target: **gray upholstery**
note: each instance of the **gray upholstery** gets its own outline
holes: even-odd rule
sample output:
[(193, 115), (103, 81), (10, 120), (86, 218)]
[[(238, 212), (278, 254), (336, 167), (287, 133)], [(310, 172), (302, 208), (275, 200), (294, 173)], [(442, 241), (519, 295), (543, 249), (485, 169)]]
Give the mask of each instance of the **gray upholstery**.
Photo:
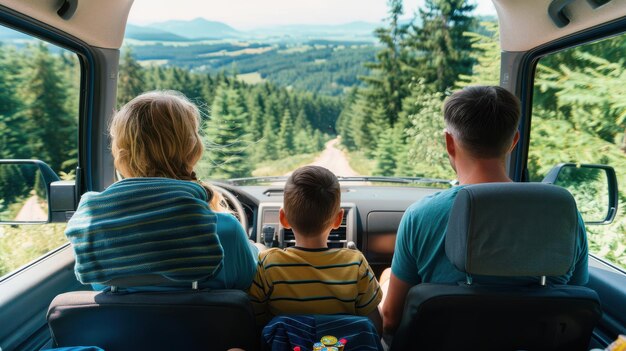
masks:
[[(495, 284), (418, 284), (409, 290), (401, 322), (391, 345), (391, 351), (400, 350), (587, 350), (592, 332), (602, 313), (598, 296), (593, 290), (581, 286), (536, 284), (523, 286), (513, 286), (499, 283), (502, 279), (495, 279)], [(578, 228), (578, 216), (573, 198), (566, 190), (548, 184), (510, 183), (493, 183), (467, 186), (459, 191), (450, 214), (446, 236), (446, 254), (458, 269), (471, 274), (495, 276), (551, 276), (565, 274), (573, 262)]]
[(259, 349), (260, 335), (256, 328), (254, 313), (246, 293), (238, 290), (225, 290), (203, 291), (140, 292), (130, 293), (120, 293), (85, 291), (71, 292), (59, 295), (53, 300), (49, 308), (47, 317), (48, 323), (55, 347), (65, 347), (83, 345), (98, 346), (107, 351), (164, 350), (225, 350), (236, 347), (253, 351)]
[(494, 276), (557, 276), (565, 274), (572, 266), (575, 255), (576, 240), (578, 233), (578, 219), (575, 201), (568, 191), (558, 186), (538, 183), (486, 183), (466, 186), (459, 191), (450, 214), (446, 236), (445, 249), (448, 257), (457, 269), (470, 274)]

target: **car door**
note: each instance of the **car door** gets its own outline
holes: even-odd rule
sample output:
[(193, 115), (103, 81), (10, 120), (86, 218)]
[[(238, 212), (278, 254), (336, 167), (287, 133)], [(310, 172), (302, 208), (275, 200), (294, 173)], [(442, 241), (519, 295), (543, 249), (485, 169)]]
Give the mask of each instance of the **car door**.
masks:
[[(83, 35), (93, 42), (95, 39), (79, 29), (90, 9), (84, 5), (84, 13), (74, 15), (76, 2), (61, 5), (56, 1), (40, 1), (29, 5), (19, 1), (3, 1), (0, 9), (0, 165), (0, 282), (0, 350), (35, 350), (49, 343), (50, 335), (46, 321), (46, 314), (49, 303), (58, 294), (66, 291), (84, 289), (76, 280), (73, 273), (74, 257), (64, 234), (65, 220), (71, 216), (73, 208), (62, 208), (56, 223), (50, 223), (47, 198), (50, 184), (38, 176), (27, 178), (34, 161), (18, 163), (16, 159), (36, 159), (44, 162), (66, 182), (61, 184), (75, 194), (102, 188), (113, 181), (112, 161), (105, 150), (108, 144), (106, 137), (107, 118), (113, 112), (117, 74), (118, 50), (98, 47), (79, 38)], [(123, 3), (122, 12), (128, 10), (128, 1), (117, 1)]]
[[(622, 103), (626, 97), (622, 88), (626, 82), (622, 58), (626, 45), (626, 19), (622, 17), (608, 21), (625, 10), (622, 3), (610, 2), (601, 7), (590, 1), (571, 4), (561, 12), (555, 11), (551, 3), (550, 8), (538, 9), (538, 13), (545, 11), (541, 20), (535, 21), (527, 36), (518, 41), (510, 40), (508, 31), (524, 20), (519, 18), (503, 28), (502, 84), (517, 93), (522, 101), (523, 118), (521, 128), (521, 141), (509, 164), (511, 173), (516, 181), (541, 181), (555, 164), (563, 162), (605, 164), (615, 169), (620, 187), (616, 217), (612, 223), (587, 224), (589, 251), (589, 281), (587, 285), (599, 294), (603, 310), (603, 316), (593, 335), (591, 347), (605, 347), (620, 334), (626, 334), (626, 228), (626, 213), (624, 201), (626, 197), (626, 153), (624, 133), (626, 111)], [(595, 222), (593, 202), (584, 193), (574, 193), (585, 222)], [(547, 42), (541, 42), (533, 36), (533, 31), (540, 31)], [(604, 197), (598, 201), (609, 201)], [(525, 30), (518, 27), (517, 32)]]

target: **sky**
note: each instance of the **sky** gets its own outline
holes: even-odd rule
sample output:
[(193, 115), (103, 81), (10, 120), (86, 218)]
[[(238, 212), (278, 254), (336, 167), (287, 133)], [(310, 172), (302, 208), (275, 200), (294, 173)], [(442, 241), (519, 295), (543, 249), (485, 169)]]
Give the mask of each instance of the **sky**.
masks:
[[(387, 0), (381, 0), (174, 0), (135, 0), (129, 16), (129, 23), (144, 25), (173, 19), (186, 20), (202, 17), (210, 20), (223, 22), (232, 26), (237, 29), (244, 30), (267, 26), (294, 24), (338, 24), (356, 21), (379, 22), (387, 15)], [(495, 15), (495, 10), (490, 0), (470, 0), (478, 5), (476, 10), (476, 14), (487, 15)], [(423, 4), (425, 0), (404, 0), (405, 11), (406, 17), (411, 17), (417, 8)]]

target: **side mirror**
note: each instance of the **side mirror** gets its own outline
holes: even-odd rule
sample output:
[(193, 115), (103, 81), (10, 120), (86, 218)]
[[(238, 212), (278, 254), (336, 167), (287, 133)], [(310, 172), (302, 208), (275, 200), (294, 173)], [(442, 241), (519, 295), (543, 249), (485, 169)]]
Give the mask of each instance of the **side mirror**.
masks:
[(605, 165), (587, 164), (562, 163), (551, 169), (542, 182), (557, 185), (566, 188), (574, 197), (577, 203), (578, 208), (586, 224), (608, 224), (612, 222), (617, 212), (618, 200), (618, 190), (616, 174), (613, 168)]
[(46, 223), (50, 221), (49, 194), (49, 186), (52, 182), (60, 180), (57, 176), (48, 165), (43, 162), (36, 160), (0, 160), (0, 222), (15, 224), (23, 224)]
[(37, 160), (0, 160), (0, 223), (7, 224), (36, 224), (52, 222), (65, 222), (74, 211), (76, 202), (75, 195), (75, 181), (61, 181), (54, 171), (44, 162)]

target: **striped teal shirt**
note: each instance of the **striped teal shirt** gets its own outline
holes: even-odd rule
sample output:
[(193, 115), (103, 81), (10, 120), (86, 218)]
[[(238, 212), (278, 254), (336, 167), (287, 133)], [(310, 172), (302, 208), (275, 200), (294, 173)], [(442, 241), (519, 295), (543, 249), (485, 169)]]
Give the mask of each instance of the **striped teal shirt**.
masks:
[(223, 251), (216, 233), (216, 215), (208, 207), (207, 194), (203, 187), (193, 182), (162, 178), (129, 178), (115, 183), (101, 193), (89, 192), (83, 195), (77, 210), (69, 222), (65, 233), (74, 248), (76, 258), (75, 273), (79, 281), (85, 284), (104, 283), (112, 279), (134, 275), (157, 274), (176, 281), (194, 281), (213, 276), (222, 268)]

